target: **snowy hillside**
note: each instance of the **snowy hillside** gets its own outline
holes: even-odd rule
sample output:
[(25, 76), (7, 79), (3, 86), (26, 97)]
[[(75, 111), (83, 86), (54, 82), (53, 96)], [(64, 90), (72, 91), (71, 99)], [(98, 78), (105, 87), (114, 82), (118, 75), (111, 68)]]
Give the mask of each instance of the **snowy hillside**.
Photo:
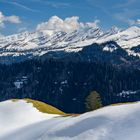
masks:
[(15, 101), (8, 100), (10, 101), (1, 102), (0, 105), (0, 136), (1, 136), (8, 133), (9, 132), (13, 131), (13, 130), (18, 128), (18, 129), (25, 126), (32, 124), (36, 122), (36, 123), (44, 120), (49, 119), (53, 117), (57, 116), (59, 115), (54, 115), (50, 114), (42, 113), (34, 107), (33, 108), (33, 104), (29, 103), (25, 103), (27, 102), (23, 100), (14, 102)]
[(139, 129), (140, 131), (140, 102), (129, 104), (120, 105), (104, 107), (104, 108), (75, 117), (64, 117), (48, 114), (44, 114), (40, 112), (33, 108), (31, 104), (28, 104), (23, 101), (14, 102), (10, 101), (0, 102), (0, 140), (57, 140), (112, 140), (139, 140), (140, 136)]
[[(121, 30), (116, 27), (113, 27), (107, 31), (103, 31), (98, 27), (92, 25), (88, 23), (84, 25), (83, 24), (77, 25), (73, 24), (71, 25), (68, 21), (71, 20), (78, 20), (73, 17), (67, 21), (63, 21), (63, 20), (55, 16), (54, 15), (47, 23), (41, 24), (43, 25), (38, 26), (37, 30), (33, 32), (29, 32), (27, 31), (21, 33), (8, 36), (0, 37), (0, 57), (12, 57), (23, 56), (27, 57), (40, 56), (48, 52), (53, 51), (54, 51), (76, 52), (82, 50), (84, 46), (90, 45), (94, 43), (104, 43), (110, 41), (115, 41), (117, 44), (128, 52), (128, 54), (135, 55), (140, 55), (140, 53), (133, 50), (132, 49), (133, 47), (137, 47), (140, 43), (140, 28), (134, 26), (124, 30)], [(81, 26), (78, 29), (77, 26)]]

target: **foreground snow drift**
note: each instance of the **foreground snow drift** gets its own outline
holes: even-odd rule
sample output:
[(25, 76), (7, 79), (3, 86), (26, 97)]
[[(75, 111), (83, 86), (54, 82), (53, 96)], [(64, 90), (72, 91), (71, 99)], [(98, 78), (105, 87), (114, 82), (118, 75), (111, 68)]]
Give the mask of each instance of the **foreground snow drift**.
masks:
[[(139, 140), (140, 136), (140, 102), (136, 103), (113, 106), (106, 107), (92, 112), (86, 113), (77, 117), (56, 117), (52, 116), (48, 118), (49, 114), (42, 114), (39, 112), (33, 111), (28, 105), (28, 107), (22, 102), (21, 102), (12, 107), (11, 102), (5, 102), (0, 104), (0, 132), (2, 132), (5, 128), (4, 134), (0, 133), (0, 140)], [(9, 128), (14, 125), (18, 125), (19, 129), (9, 132)], [(22, 126), (25, 121), (26, 119), (26, 126)], [(10, 118), (6, 117), (8, 112), (9, 117)], [(13, 107), (16, 108), (17, 109), (13, 109)], [(31, 123), (31, 121), (34, 122), (35, 123)], [(7, 133), (5, 132), (7, 128)], [(11, 111), (7, 110), (10, 109)]]
[(57, 115), (48, 114), (40, 112), (34, 107), (32, 106), (34, 105), (23, 100), (17, 101), (13, 101), (15, 102), (8, 100), (10, 101), (1, 102), (0, 105), (0, 136), (5, 135), (9, 132), (14, 131), (12, 130), (18, 129), (25, 126), (35, 123), (52, 118), (52, 117), (59, 116)]

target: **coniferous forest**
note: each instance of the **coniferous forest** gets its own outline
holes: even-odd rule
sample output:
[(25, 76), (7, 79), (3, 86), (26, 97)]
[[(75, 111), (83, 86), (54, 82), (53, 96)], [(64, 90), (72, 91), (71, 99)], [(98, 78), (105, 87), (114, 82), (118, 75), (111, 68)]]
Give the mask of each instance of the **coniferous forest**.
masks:
[[(85, 101), (87, 96), (93, 91), (97, 91), (100, 95), (103, 106), (114, 103), (127, 102), (140, 100), (139, 88), (140, 86), (140, 71), (137, 69), (129, 69), (127, 68), (114, 66), (110, 64), (105, 63), (93, 62), (83, 62), (65, 61), (57, 59), (51, 59), (39, 60), (30, 60), (18, 63), (7, 65), (1, 64), (0, 67), (0, 98), (1, 101), (8, 99), (15, 98), (30, 98), (38, 100), (43, 101), (56, 107), (66, 112), (77, 113), (86, 112)], [(120, 94), (123, 92), (127, 91), (133, 94)]]

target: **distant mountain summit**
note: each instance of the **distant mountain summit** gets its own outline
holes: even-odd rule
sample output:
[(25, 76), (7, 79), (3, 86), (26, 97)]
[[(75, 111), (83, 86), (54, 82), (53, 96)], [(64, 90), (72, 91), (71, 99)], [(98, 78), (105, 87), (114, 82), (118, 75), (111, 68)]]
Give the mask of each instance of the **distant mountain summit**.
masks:
[[(82, 50), (83, 48), (87, 46), (95, 43), (100, 44), (112, 41), (116, 42), (121, 48), (125, 50), (128, 55), (136, 56), (140, 56), (139, 48), (140, 42), (140, 28), (135, 26), (133, 26), (125, 30), (118, 29), (117, 27), (113, 27), (107, 31), (103, 32), (99, 27), (95, 27), (85, 26), (71, 32), (64, 31), (66, 30), (60, 30), (46, 29), (38, 29), (38, 30), (34, 32), (30, 32), (26, 31), (21, 33), (8, 36), (1, 37), (0, 40), (0, 59), (1, 63), (10, 63), (15, 62), (22, 61), (26, 59), (41, 56), (49, 52), (57, 52), (61, 51), (69, 53), (70, 52), (78, 52)], [(136, 49), (132, 49), (136, 47), (138, 48)]]

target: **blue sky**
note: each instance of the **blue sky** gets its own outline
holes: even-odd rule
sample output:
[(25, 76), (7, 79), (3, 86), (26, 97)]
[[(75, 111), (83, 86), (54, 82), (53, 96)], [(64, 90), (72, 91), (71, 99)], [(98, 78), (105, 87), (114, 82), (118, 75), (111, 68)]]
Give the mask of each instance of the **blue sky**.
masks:
[[(117, 26), (123, 28), (125, 28), (132, 25), (140, 25), (140, 0), (0, 0), (0, 10), (1, 14), (0, 19), (0, 33), (3, 34), (11, 34), (22, 30), (26, 28), (28, 30), (35, 30), (36, 27), (39, 23), (47, 21), (50, 17), (55, 15), (63, 19), (67, 17), (76, 16), (80, 17), (80, 22), (93, 22), (96, 20), (100, 20), (100, 24), (101, 28), (106, 29), (112, 26)], [(14, 14), (14, 17), (10, 17), (13, 16)]]

